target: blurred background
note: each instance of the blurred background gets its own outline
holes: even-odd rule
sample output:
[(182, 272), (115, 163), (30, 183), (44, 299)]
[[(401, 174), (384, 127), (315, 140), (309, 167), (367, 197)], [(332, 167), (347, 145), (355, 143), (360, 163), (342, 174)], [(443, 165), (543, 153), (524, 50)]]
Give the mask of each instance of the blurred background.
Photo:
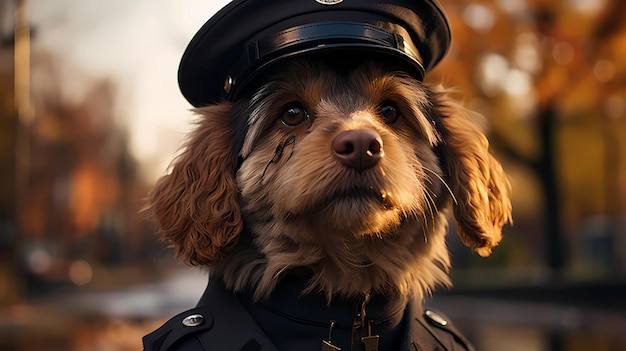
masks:
[[(152, 184), (164, 172), (189, 128), (190, 108), (178, 91), (176, 78), (178, 61), (192, 34), (227, 1), (205, 0), (0, 0), (0, 350), (120, 351), (141, 349), (141, 337), (171, 316), (195, 305), (206, 283), (206, 273), (173, 262), (170, 251), (156, 239), (154, 226), (140, 212)], [(626, 351), (626, 20), (626, 1), (617, 0), (442, 0), (452, 26), (453, 44), (447, 58), (427, 77), (430, 83), (456, 87), (456, 97), (483, 114), (493, 150), (512, 178), (515, 225), (506, 228), (504, 241), (487, 260), (474, 255), (450, 234), (454, 289), (438, 291), (429, 303), (446, 312), (482, 351)]]

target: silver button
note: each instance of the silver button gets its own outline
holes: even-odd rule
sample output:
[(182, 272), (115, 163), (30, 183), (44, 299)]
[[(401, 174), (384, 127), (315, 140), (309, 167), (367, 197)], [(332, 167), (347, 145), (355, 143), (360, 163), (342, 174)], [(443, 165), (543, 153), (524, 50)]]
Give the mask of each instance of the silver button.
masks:
[(431, 321), (436, 323), (442, 326), (447, 326), (448, 322), (444, 317), (437, 313), (430, 310), (425, 310), (425, 314)]
[(228, 75), (225, 80), (223, 88), (225, 93), (228, 94), (230, 93), (234, 84), (234, 82), (233, 78), (229, 75)]
[(204, 321), (205, 320), (204, 316), (203, 316), (199, 314), (195, 314), (188, 316), (183, 319), (182, 324), (188, 327), (193, 327), (201, 325)]

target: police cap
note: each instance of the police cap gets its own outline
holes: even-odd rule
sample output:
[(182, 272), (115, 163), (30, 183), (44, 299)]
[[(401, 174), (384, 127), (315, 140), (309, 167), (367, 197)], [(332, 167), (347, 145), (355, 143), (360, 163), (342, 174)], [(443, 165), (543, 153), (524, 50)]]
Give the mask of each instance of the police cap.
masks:
[(325, 58), (342, 55), (342, 59), (378, 55), (405, 68), (418, 79), (423, 79), (424, 73), (431, 69), (443, 58), (450, 44), (450, 32), (447, 19), (437, 0), (234, 0), (220, 10), (204, 24), (192, 39), (182, 57), (179, 69), (179, 85), (184, 97), (193, 105), (197, 107), (217, 102), (222, 99), (236, 100), (245, 89), (269, 67), (286, 59), (304, 55), (323, 54)]

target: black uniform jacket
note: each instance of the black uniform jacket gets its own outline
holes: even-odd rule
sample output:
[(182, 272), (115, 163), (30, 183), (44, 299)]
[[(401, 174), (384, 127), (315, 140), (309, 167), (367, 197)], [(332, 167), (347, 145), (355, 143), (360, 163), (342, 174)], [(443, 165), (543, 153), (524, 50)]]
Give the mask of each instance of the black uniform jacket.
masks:
[(352, 351), (446, 351), (474, 350), (467, 340), (457, 331), (443, 315), (428, 309), (424, 310), (420, 301), (413, 301), (406, 305), (400, 306), (391, 299), (376, 296), (345, 300), (335, 300), (329, 305), (324, 296), (316, 294), (301, 295), (304, 282), (299, 278), (283, 279), (267, 301), (253, 305), (245, 294), (237, 295), (227, 290), (219, 277), (212, 277), (196, 308), (184, 312), (172, 318), (158, 329), (143, 338), (144, 351), (329, 351), (337, 350)]

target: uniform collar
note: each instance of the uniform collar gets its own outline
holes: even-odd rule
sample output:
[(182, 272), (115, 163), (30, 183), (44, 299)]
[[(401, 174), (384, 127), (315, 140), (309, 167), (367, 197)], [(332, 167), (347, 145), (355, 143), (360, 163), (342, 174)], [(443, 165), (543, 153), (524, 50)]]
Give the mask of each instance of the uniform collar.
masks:
[[(329, 339), (344, 350), (350, 350), (353, 344), (352, 350), (361, 350), (361, 337), (368, 336), (371, 326), (371, 334), (380, 336), (380, 350), (397, 350), (403, 338), (405, 320), (406, 302), (398, 296), (373, 295), (369, 296), (357, 296), (350, 298), (335, 297), (329, 304), (325, 295), (321, 293), (301, 294), (308, 284), (308, 276), (299, 274), (287, 274), (281, 280), (274, 291), (266, 301), (251, 304), (250, 294), (241, 294), (240, 298), (253, 317), (263, 328), (279, 349), (292, 349), (285, 331), (297, 329), (298, 340), (292, 341), (296, 343), (308, 338), (313, 345)], [(330, 322), (334, 321), (333, 328)]]

